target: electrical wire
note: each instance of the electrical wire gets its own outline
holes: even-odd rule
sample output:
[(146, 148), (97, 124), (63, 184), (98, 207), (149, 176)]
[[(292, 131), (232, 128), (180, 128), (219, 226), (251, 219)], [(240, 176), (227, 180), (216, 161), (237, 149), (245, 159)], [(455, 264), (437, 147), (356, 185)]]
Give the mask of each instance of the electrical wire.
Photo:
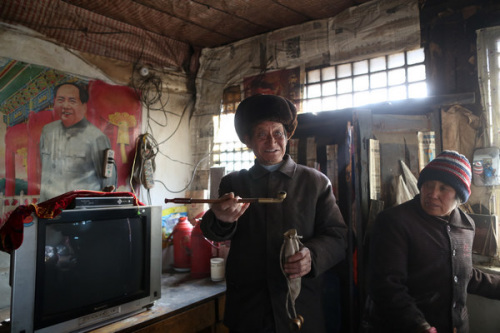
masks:
[[(147, 67), (146, 75), (141, 75), (141, 70), (146, 65), (139, 63), (142, 56), (142, 51), (141, 55), (133, 65), (133, 76), (131, 81), (131, 85), (140, 100), (142, 105), (146, 108), (147, 116), (146, 134), (139, 136), (136, 142), (136, 149), (132, 167), (132, 173), (130, 179), (130, 186), (134, 192), (134, 181), (140, 185), (144, 185), (144, 164), (146, 160), (154, 161), (158, 153), (175, 162), (191, 166), (191, 164), (182, 162), (172, 158), (160, 151), (160, 146), (168, 141), (177, 133), (184, 118), (187, 113), (192, 107), (194, 101), (190, 100), (185, 106), (181, 114), (174, 113), (165, 109), (170, 101), (170, 95), (164, 96), (163, 82), (157, 71)], [(167, 127), (169, 124), (169, 114), (179, 117), (178, 122), (170, 135), (159, 143), (154, 139), (153, 128), (152, 124), (162, 127)], [(211, 155), (211, 150), (207, 155), (202, 158), (196, 163), (189, 182), (184, 188), (176, 191), (168, 188), (161, 180), (153, 179), (154, 184), (157, 182), (163, 185), (166, 190), (172, 193), (179, 193), (184, 191), (191, 186), (200, 163)], [(161, 122), (152, 117), (152, 112), (162, 112), (163, 117)], [(145, 187), (147, 190), (148, 199), (150, 202), (150, 188)], [(150, 146), (150, 154), (144, 153)]]
[(159, 180), (155, 180), (155, 182), (157, 182), (163, 185), (166, 190), (171, 193), (178, 193), (183, 192), (188, 189), (191, 185), (194, 179), (197, 169), (201, 162), (205, 160), (206, 158), (210, 156), (212, 152), (211, 151), (208, 153), (198, 161), (192, 173), (191, 178), (187, 185), (183, 188), (179, 190), (172, 190), (167, 187), (163, 182)]
[[(159, 150), (159, 145), (155, 139), (148, 133), (138, 136), (136, 143), (136, 148), (132, 166), (132, 174), (130, 178), (130, 187), (135, 195), (134, 179), (137, 184), (142, 185), (147, 189), (148, 200), (151, 204), (150, 188), (144, 186), (146, 181), (144, 179), (145, 174), (144, 171), (144, 164), (148, 160), (154, 161), (154, 160), (159, 153), (172, 161), (188, 165), (192, 165), (190, 164), (173, 159)], [(185, 187), (179, 190), (171, 190), (161, 180), (155, 179), (148, 180), (151, 182), (160, 183), (169, 193), (179, 193), (183, 192), (190, 187), (195, 177), (199, 165), (208, 157), (212, 154), (212, 150), (211, 150), (197, 162), (191, 174), (191, 179)], [(153, 161), (153, 165), (155, 165)]]
[(165, 143), (167, 141), (177, 132), (179, 128), (183, 118), (187, 111), (189, 106), (194, 102), (191, 99), (190, 103), (186, 104), (186, 105), (181, 115), (178, 123), (176, 127), (172, 133), (166, 139), (159, 143), (161, 144)]

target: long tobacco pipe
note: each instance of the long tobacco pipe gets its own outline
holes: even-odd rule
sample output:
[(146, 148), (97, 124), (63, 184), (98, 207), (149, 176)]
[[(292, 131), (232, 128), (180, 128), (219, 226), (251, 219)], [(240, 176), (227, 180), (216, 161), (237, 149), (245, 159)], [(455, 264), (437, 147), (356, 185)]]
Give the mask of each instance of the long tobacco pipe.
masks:
[[(287, 193), (284, 191), (280, 191), (276, 198), (241, 198), (236, 201), (242, 203), (281, 203), (286, 197)], [(193, 204), (200, 203), (219, 203), (224, 201), (228, 199), (206, 199), (184, 198), (176, 198), (172, 199), (165, 199), (165, 203)]]

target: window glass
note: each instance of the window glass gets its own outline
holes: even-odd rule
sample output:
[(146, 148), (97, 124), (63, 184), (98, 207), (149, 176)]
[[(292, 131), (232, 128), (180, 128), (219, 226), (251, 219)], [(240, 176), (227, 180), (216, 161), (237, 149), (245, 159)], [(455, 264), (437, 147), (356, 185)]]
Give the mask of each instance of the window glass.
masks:
[(331, 80), (336, 78), (335, 71), (335, 67), (325, 67), (327, 68), (323, 68), (321, 72), (322, 74), (322, 79), (325, 80)]
[(374, 72), (384, 70), (386, 69), (386, 62), (385, 57), (376, 57), (378, 58), (370, 59), (370, 72)]
[(314, 70), (312, 70), (308, 72), (307, 73), (307, 82), (310, 83), (314, 83), (319, 82), (321, 78), (320, 75), (320, 70), (318, 69)]
[(304, 101), (303, 105), (306, 110), (311, 110), (314, 112), (322, 111), (323, 110), (322, 107), (321, 99), (319, 98), (314, 98), (316, 99), (311, 99)]
[(369, 88), (369, 79), (368, 75), (362, 75), (364, 76), (359, 76), (354, 78), (354, 91), (359, 91), (368, 90)]
[(407, 59), (407, 64), (410, 65), (418, 63), (423, 63), (425, 59), (424, 50), (425, 49), (416, 49), (418, 50), (408, 51), (407, 54), (408, 61)]
[(337, 105), (339, 109), (348, 108), (352, 107), (353, 105), (352, 99), (352, 95), (348, 94), (343, 94), (345, 95), (339, 95), (337, 98)]
[(377, 103), (385, 101), (387, 101), (387, 90), (386, 88), (382, 88), (380, 89), (375, 89), (371, 91), (370, 95), (370, 99), (372, 103)]
[(353, 63), (353, 69), (354, 75), (357, 75), (364, 74), (368, 73), (368, 61), (366, 60), (362, 60), (364, 61), (360, 61)]
[(323, 84), (323, 88), (322, 93), (323, 96), (334, 95), (336, 94), (336, 83), (335, 81), (331, 81)]
[(364, 100), (365, 101), (370, 99), (370, 91), (363, 91), (354, 94), (354, 106), (361, 106), (365, 104)]
[(347, 77), (352, 75), (351, 66), (351, 65), (349, 62), (348, 64), (344, 64), (340, 65), (337, 67), (338, 75), (339, 78)]
[(412, 84), (408, 85), (408, 97), (411, 98), (419, 98), (426, 97), (427, 95), (427, 86), (425, 82), (419, 82)]
[(400, 86), (390, 87), (388, 90), (388, 99), (391, 100), (397, 100), (406, 99), (407, 97), (407, 93), (405, 84)]
[(345, 79), (341, 80), (338, 81), (338, 93), (341, 94), (349, 92), (352, 92), (352, 80), (350, 77), (349, 79)]
[(219, 116), (213, 116), (214, 130), (214, 144), (212, 150), (212, 165), (225, 167), (225, 171), (226, 173), (244, 168), (248, 169), (253, 165), (254, 161), (253, 154), (239, 139), (234, 128), (234, 113), (223, 113)]
[(379, 73), (378, 73), (370, 75), (370, 87), (373, 88), (378, 88), (387, 86), (387, 73), (385, 72), (381, 72)]
[(337, 109), (337, 97), (335, 96), (331, 97), (327, 97), (323, 99), (322, 107), (322, 111), (333, 110)]
[(388, 67), (389, 69), (392, 68), (400, 67), (405, 65), (405, 56), (404, 52), (399, 53), (393, 54), (388, 56)]
[(314, 85), (307, 86), (307, 98), (315, 98), (321, 96), (321, 84), (312, 84)]
[(408, 68), (408, 81), (410, 82), (414, 82), (423, 80), (426, 78), (425, 73), (425, 66), (423, 65), (418, 65), (416, 66), (412, 66)]
[(391, 70), (388, 73), (388, 85), (392, 86), (401, 84), (405, 82), (406, 80), (406, 76), (405, 69), (403, 68), (399, 68), (401, 69)]

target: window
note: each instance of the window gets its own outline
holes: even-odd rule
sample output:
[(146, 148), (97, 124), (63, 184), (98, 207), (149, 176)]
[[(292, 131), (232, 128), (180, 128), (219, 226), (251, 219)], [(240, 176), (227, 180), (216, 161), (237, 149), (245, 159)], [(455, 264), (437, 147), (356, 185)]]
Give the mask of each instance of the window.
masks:
[(306, 69), (304, 97), (303, 102), (304, 112), (318, 112), (328, 110), (335, 110), (360, 106), (380, 102), (412, 98), (421, 98), (427, 96), (427, 88), (424, 62), (425, 58), (423, 49), (403, 52), (369, 59), (326, 67)]
[(222, 106), (220, 116), (213, 116), (214, 132), (214, 143), (212, 151), (212, 166), (225, 167), (225, 172), (228, 173), (232, 171), (236, 171), (242, 169), (248, 169), (254, 164), (254, 157), (253, 152), (246, 147), (239, 139), (234, 128), (234, 114), (238, 105), (241, 100), (241, 91), (240, 86), (232, 86), (225, 89), (223, 95)]
[(234, 113), (223, 113), (219, 116), (213, 116), (214, 130), (214, 144), (212, 152), (212, 166), (225, 167), (225, 172), (237, 171), (243, 169), (249, 169), (254, 163), (254, 153), (245, 146), (239, 139), (234, 128)]

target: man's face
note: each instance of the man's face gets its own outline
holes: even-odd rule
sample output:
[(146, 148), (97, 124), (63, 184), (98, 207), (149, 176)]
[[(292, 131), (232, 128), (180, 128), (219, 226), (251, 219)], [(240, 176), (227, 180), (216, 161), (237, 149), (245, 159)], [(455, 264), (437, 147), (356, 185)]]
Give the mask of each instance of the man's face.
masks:
[(264, 121), (254, 127), (251, 139), (247, 135), (245, 142), (248, 147), (252, 149), (258, 161), (263, 165), (272, 165), (280, 163), (282, 161), (286, 151), (287, 138), (286, 133), (282, 124), (277, 122), (269, 121)]
[(69, 127), (77, 123), (82, 120), (85, 116), (87, 109), (87, 105), (81, 102), (78, 88), (72, 85), (62, 85), (57, 91), (54, 102), (54, 109), (59, 117), (61, 118), (62, 122), (65, 127)]

